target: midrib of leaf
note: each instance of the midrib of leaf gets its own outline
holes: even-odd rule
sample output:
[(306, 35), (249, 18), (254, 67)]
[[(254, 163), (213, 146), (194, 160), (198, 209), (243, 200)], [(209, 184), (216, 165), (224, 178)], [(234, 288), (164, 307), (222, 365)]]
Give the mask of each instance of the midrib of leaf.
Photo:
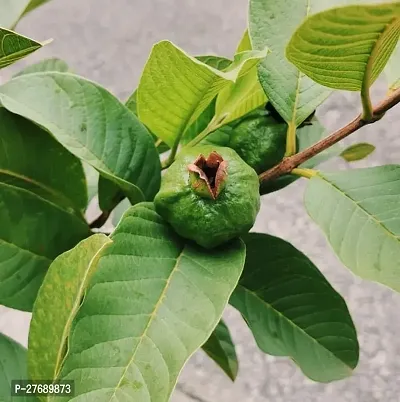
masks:
[[(381, 60), (387, 59), (380, 54), (381, 48), (385, 49), (385, 45), (394, 37), (392, 36), (398, 36), (398, 31), (400, 28), (400, 17), (395, 17), (390, 23), (386, 25), (382, 32), (380, 33), (379, 38), (376, 42), (368, 59), (362, 85), (365, 91), (369, 88), (377, 77), (375, 70), (379, 71), (380, 70), (379, 66), (383, 64)], [(381, 63), (375, 64), (377, 57), (379, 62)], [(387, 54), (387, 49), (385, 53)]]
[[(51, 188), (46, 185), (28, 177), (11, 171), (7, 169), (0, 169), (0, 174), (3, 174), (20, 179), (27, 182), (28, 183), (35, 185), (40, 188), (55, 196), (55, 197), (65, 201), (69, 205), (71, 206), (75, 204), (70, 200), (70, 199), (60, 192)], [(41, 198), (40, 196), (35, 193), (34, 194)], [(13, 186), (16, 187), (18, 186)]]
[[(296, 130), (297, 126), (296, 124), (297, 108), (299, 99), (300, 91), (300, 85), (302, 78), (306, 75), (304, 74), (298, 70), (297, 81), (296, 85), (295, 98), (293, 106), (293, 112), (292, 117), (290, 122), (288, 122), (287, 137), (288, 138), (290, 132), (294, 132), (294, 137), (295, 135)], [(311, 0), (307, 0), (306, 11), (306, 18), (308, 17), (310, 12), (311, 6)]]
[[(92, 273), (92, 268), (98, 261), (100, 259), (101, 253), (112, 241), (111, 240), (107, 243), (103, 244), (90, 261), (88, 268), (85, 273), (82, 279), (77, 295), (75, 302), (71, 309), (69, 316), (64, 328), (62, 335), (63, 342), (60, 346), (58, 350), (53, 380), (57, 380), (61, 370), (64, 362), (67, 356), (68, 348), (68, 342), (69, 336), (73, 321), (80, 307), (83, 303), (88, 282), (88, 279)], [(49, 394), (46, 400), (49, 400), (50, 396)]]
[(164, 288), (160, 295), (160, 296), (150, 316), (142, 335), (140, 337), (137, 345), (133, 353), (131, 358), (125, 368), (118, 383), (115, 387), (114, 391), (109, 400), (109, 402), (113, 402), (112, 401), (116, 395), (116, 391), (120, 388), (124, 379), (129, 368), (132, 364), (141, 345), (143, 340), (147, 335), (147, 333), (150, 328), (153, 321), (157, 314), (162, 302), (169, 287), (173, 276), (178, 270), (179, 264), (182, 257), (184, 253), (184, 248), (182, 250), (177, 258), (176, 262), (167, 280)]
[(300, 332), (308, 338), (312, 340), (312, 342), (316, 344), (320, 347), (325, 350), (337, 360), (345, 366), (349, 368), (350, 372), (354, 369), (344, 362), (330, 350), (323, 345), (316, 339), (311, 336), (302, 328), (298, 326), (291, 320), (279, 311), (275, 309), (272, 305), (264, 300), (255, 292), (239, 284), (238, 287), (239, 287), (249, 294), (254, 297), (267, 307), (278, 315), (291, 325), (294, 329)]
[[(41, 47), (41, 44), (37, 43), (39, 44), (34, 45), (32, 44), (28, 47), (17, 51), (10, 54), (4, 54), (4, 56), (0, 56), (1, 60), (9, 61), (10, 60), (14, 60), (15, 58), (19, 58), (19, 56), (23, 56), (24, 55), (28, 52), (29, 53), (31, 49), (37, 49)], [(7, 36), (18, 36), (16, 35), (12, 35), (8, 34), (4, 36), (3, 39)]]
[[(115, 177), (119, 180), (129, 185), (134, 187), (140, 194), (144, 201), (145, 197), (142, 191), (139, 187), (132, 183), (119, 176), (116, 176), (111, 170), (104, 162), (101, 157), (94, 154), (91, 150), (87, 148), (86, 144), (79, 141), (77, 137), (74, 137), (74, 141), (79, 144), (84, 148), (86, 152), (92, 156), (93, 160), (100, 162), (101, 167), (95, 169), (101, 169), (107, 174), (111, 175)], [(25, 108), (33, 112), (34, 114), (39, 115), (43, 118), (42, 114), (31, 108), (26, 106), (26, 105), (16, 101), (15, 99), (1, 92), (1, 86), (0, 89), (0, 99), (3, 97), (8, 98), (13, 103), (21, 105)], [(60, 90), (64, 91), (68, 96), (68, 92), (64, 90), (64, 88), (59, 85), (59, 83), (54, 80), (51, 81), (56, 84)], [(60, 131), (64, 130), (59, 126), (53, 122), (50, 124), (55, 127)], [(36, 74), (43, 74), (39, 72), (40, 73), (31, 73), (32, 76)], [(90, 163), (87, 159), (86, 162)], [(75, 146), (72, 148), (76, 148)]]
[(400, 243), (400, 237), (393, 233), (385, 226), (383, 222), (379, 221), (375, 216), (371, 214), (364, 208), (360, 205), (360, 203), (355, 200), (348, 194), (342, 190), (333, 183), (331, 182), (326, 178), (322, 176), (317, 176), (323, 180), (342, 195), (352, 202), (353, 204), (367, 216), (369, 220), (373, 221), (376, 225), (384, 230), (389, 236), (393, 237), (396, 241)]

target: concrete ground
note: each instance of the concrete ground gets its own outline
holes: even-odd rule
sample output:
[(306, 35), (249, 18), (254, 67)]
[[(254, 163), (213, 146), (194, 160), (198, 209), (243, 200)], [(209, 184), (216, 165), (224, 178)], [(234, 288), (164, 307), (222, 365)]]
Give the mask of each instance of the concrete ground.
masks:
[[(360, 364), (352, 378), (326, 385), (313, 383), (305, 378), (290, 360), (266, 355), (258, 350), (249, 331), (239, 315), (231, 308), (227, 308), (226, 319), (231, 328), (240, 360), (240, 372), (237, 380), (233, 385), (201, 351), (193, 357), (182, 374), (173, 402), (337, 402), (400, 402), (400, 296), (382, 286), (356, 278), (336, 259), (317, 227), (310, 221), (302, 205), (304, 182), (300, 181), (278, 193), (264, 197), (261, 213), (254, 229), (283, 237), (308, 254), (340, 293), (345, 297), (358, 329), (361, 348)], [(231, 56), (246, 24), (247, 0), (109, 0), (53, 0), (26, 18), (18, 27), (19, 31), (39, 40), (54, 38), (53, 43), (31, 57), (30, 61), (45, 57), (56, 56), (65, 59), (77, 73), (99, 82), (124, 100), (136, 86), (142, 69), (153, 43), (166, 37), (193, 54), (215, 54)], [(387, 114), (384, 120), (357, 133), (347, 142), (368, 141), (378, 146), (378, 150), (367, 160), (353, 165), (365, 166), (400, 162), (400, 107)], [(337, 93), (317, 112), (330, 131), (337, 128), (357, 114), (359, 102), (355, 94)], [(0, 330), (26, 344), (29, 323), (29, 314), (11, 311), (0, 307)], [(326, 164), (325, 169), (347, 169), (346, 163), (336, 160)], [(6, 79), (11, 70), (1, 70), (0, 79)], [(376, 91), (378, 96), (384, 96), (382, 84)]]

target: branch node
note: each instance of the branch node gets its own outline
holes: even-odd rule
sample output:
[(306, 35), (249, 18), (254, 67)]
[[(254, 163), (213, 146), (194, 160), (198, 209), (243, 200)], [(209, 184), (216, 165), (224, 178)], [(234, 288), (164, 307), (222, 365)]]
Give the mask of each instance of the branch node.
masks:
[(283, 175), (291, 173), (294, 169), (306, 161), (337, 143), (362, 127), (379, 121), (389, 109), (400, 103), (400, 88), (388, 94), (390, 95), (374, 108), (369, 119), (365, 114), (359, 116), (342, 128), (338, 130), (309, 147), (294, 155), (285, 157), (279, 164), (259, 175), (260, 182), (271, 180)]

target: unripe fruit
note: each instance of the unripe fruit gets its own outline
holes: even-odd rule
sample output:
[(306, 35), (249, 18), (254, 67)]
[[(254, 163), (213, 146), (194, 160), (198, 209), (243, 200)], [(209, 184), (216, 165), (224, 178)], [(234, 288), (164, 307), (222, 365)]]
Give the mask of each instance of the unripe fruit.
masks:
[(172, 226), (177, 233), (183, 237), (194, 241), (205, 248), (212, 248), (220, 245), (249, 231), (253, 225), (260, 207), (259, 182), (256, 172), (241, 159), (235, 151), (229, 148), (204, 145), (183, 150), (176, 160), (165, 173), (162, 180), (161, 188), (154, 201), (157, 212)]
[(207, 139), (207, 143), (215, 143), (222, 144), (235, 150), (243, 160), (253, 168), (258, 173), (265, 171), (274, 166), (282, 160), (285, 153), (286, 135), (287, 127), (286, 123), (279, 121), (272, 116), (268, 111), (258, 109), (236, 123), (230, 124), (230, 133), (226, 129), (220, 132), (216, 132), (210, 135)]

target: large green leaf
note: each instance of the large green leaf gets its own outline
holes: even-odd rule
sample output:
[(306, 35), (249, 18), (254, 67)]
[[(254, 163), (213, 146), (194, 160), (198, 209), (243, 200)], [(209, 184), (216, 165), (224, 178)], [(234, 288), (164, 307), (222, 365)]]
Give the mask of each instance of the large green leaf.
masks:
[[(196, 120), (186, 130), (181, 140), (181, 144), (185, 145), (195, 138), (198, 135), (205, 130), (215, 115), (215, 100), (213, 100), (204, 110)], [(229, 67), (232, 62), (231, 60), (218, 56), (197, 56), (196, 59), (212, 67), (222, 71)]]
[(72, 208), (78, 211), (83, 211), (87, 203), (87, 193), (85, 177), (81, 162), (46, 132), (36, 125), (20, 116), (11, 113), (4, 108), (0, 108), (0, 182), (24, 188), (64, 208)]
[(119, 401), (164, 402), (168, 401), (182, 367), (191, 355), (207, 340), (219, 321), (222, 313), (243, 269), (245, 254), (244, 244), (238, 239), (225, 246), (211, 251), (200, 248), (179, 238), (155, 211), (151, 204), (138, 204), (127, 211), (112, 237), (113, 243), (105, 251), (92, 278), (84, 301), (74, 322), (69, 341), (69, 350), (61, 374), (62, 379), (75, 380), (76, 401)]
[(190, 56), (168, 41), (162, 41), (154, 46), (141, 78), (138, 90), (138, 113), (140, 118), (148, 128), (171, 147), (179, 141), (186, 129), (190, 127), (198, 118), (220, 91), (244, 75), (262, 59), (266, 56), (266, 51), (253, 51), (240, 53), (229, 67), (222, 72)]
[[(215, 102), (211, 102), (210, 104), (192, 124), (186, 131), (181, 141), (182, 144), (186, 144), (204, 130), (215, 115)], [(197, 56), (196, 59), (212, 67), (222, 71), (228, 67), (233, 62), (226, 58), (218, 56), (208, 55), (210, 56)], [(126, 106), (134, 113), (137, 115), (137, 91), (136, 89), (126, 102)], [(164, 142), (160, 142), (154, 134), (152, 134), (157, 145), (157, 149), (160, 154), (167, 151), (170, 147)]]
[(340, 379), (350, 375), (357, 364), (359, 352), (356, 331), (345, 303), (341, 296), (337, 293), (309, 259), (292, 245), (281, 239), (270, 235), (251, 233), (245, 239), (247, 254), (245, 268), (238, 286), (229, 302), (241, 312), (252, 331), (258, 345), (264, 352), (277, 356), (290, 356), (306, 375), (315, 381), (326, 382)]
[(29, 38), (12, 31), (2, 28), (0, 28), (0, 69), (6, 67), (23, 58), (42, 47), (42, 44)]
[(233, 382), (236, 378), (238, 369), (238, 362), (235, 347), (230, 335), (227, 325), (221, 320), (207, 341), (202, 347), (205, 352), (229, 377)]
[(400, 88), (400, 43), (398, 43), (398, 44), (390, 58), (386, 66), (385, 71), (390, 90), (394, 90), (398, 88)]
[(371, 144), (367, 143), (357, 143), (351, 145), (342, 151), (340, 155), (342, 158), (348, 162), (351, 162), (361, 160), (369, 156), (375, 150), (375, 146)]
[(66, 62), (60, 59), (56, 58), (49, 58), (33, 64), (26, 67), (13, 76), (16, 77), (22, 75), (43, 72), (53, 72), (51, 71), (61, 72), (65, 73), (70, 71), (69, 67)]
[[(128, 99), (125, 104), (128, 109), (137, 116), (138, 115), (137, 110), (137, 91), (136, 89)], [(160, 142), (156, 136), (152, 133), (151, 134), (156, 147), (159, 154), (163, 153), (169, 150), (169, 148), (164, 142)]]
[(37, 402), (38, 400), (33, 397), (11, 397), (11, 380), (27, 379), (27, 356), (26, 358), (27, 351), (18, 343), (4, 335), (0, 334), (0, 402)]
[(111, 241), (108, 237), (102, 234), (96, 234), (79, 243), (75, 248), (62, 254), (53, 261), (38, 293), (33, 309), (32, 319), (30, 325), (28, 355), (28, 366), (30, 378), (36, 380), (57, 379), (67, 348), (67, 342), (72, 322), (80, 306), (90, 280), (96, 269), (101, 252)]
[(261, 49), (267, 46), (272, 52), (258, 66), (260, 81), (269, 100), (288, 124), (295, 128), (315, 110), (317, 106), (325, 100), (331, 91), (320, 86), (298, 71), (296, 67), (287, 61), (285, 55), (285, 48), (296, 28), (306, 17), (322, 8), (326, 8), (338, 2), (334, 0), (250, 0), (249, 23), (249, 34), (254, 49)]
[(384, 68), (397, 43), (400, 36), (400, 2), (375, 5), (359, 5), (332, 9), (317, 14), (309, 18), (297, 29), (288, 45), (286, 54), (289, 60), (293, 63), (305, 74), (315, 81), (330, 88), (356, 91), (360, 91), (363, 87), (368, 88), (376, 79)]
[(0, 11), (1, 9), (0, 18), (0, 25), (9, 28), (13, 28), (18, 22), (21, 17), (25, 14), (31, 11), (35, 8), (49, 1), (50, 0), (0, 0)]
[(320, 226), (334, 250), (343, 263), (357, 275), (367, 279), (379, 282), (400, 292), (400, 217), (399, 213), (400, 197), (400, 165), (389, 165), (383, 166), (332, 173), (321, 173), (309, 180), (305, 196), (305, 204), (308, 212), (314, 221)]
[(72, 247), (78, 242), (89, 235), (89, 229), (86, 223), (74, 214), (67, 211), (24, 189), (1, 183), (0, 185), (0, 304), (22, 310), (30, 311), (43, 278), (52, 260), (58, 255)]
[[(133, 203), (153, 198), (159, 188), (161, 171), (159, 158), (151, 136), (135, 115), (131, 112), (108, 91), (95, 83), (71, 74), (54, 72), (26, 75), (15, 78), (0, 87), (0, 99), (4, 107), (15, 113), (30, 119), (44, 127), (54, 135), (57, 140), (76, 156), (94, 167), (107, 179), (119, 186)], [(109, 193), (100, 194), (100, 203), (103, 197), (112, 197)]]
[(273, 0), (250, 0), (249, 25), (249, 32), (254, 50), (268, 46), (272, 53), (259, 65), (259, 74), (261, 83), (269, 100), (293, 130), (318, 107), (330, 94), (331, 90), (316, 83), (302, 73), (292, 64), (287, 60), (285, 55), (286, 47), (293, 34), (298, 27), (308, 16), (336, 6), (358, 3), (376, 3), (380, 0), (283, 0), (279, 1)]

